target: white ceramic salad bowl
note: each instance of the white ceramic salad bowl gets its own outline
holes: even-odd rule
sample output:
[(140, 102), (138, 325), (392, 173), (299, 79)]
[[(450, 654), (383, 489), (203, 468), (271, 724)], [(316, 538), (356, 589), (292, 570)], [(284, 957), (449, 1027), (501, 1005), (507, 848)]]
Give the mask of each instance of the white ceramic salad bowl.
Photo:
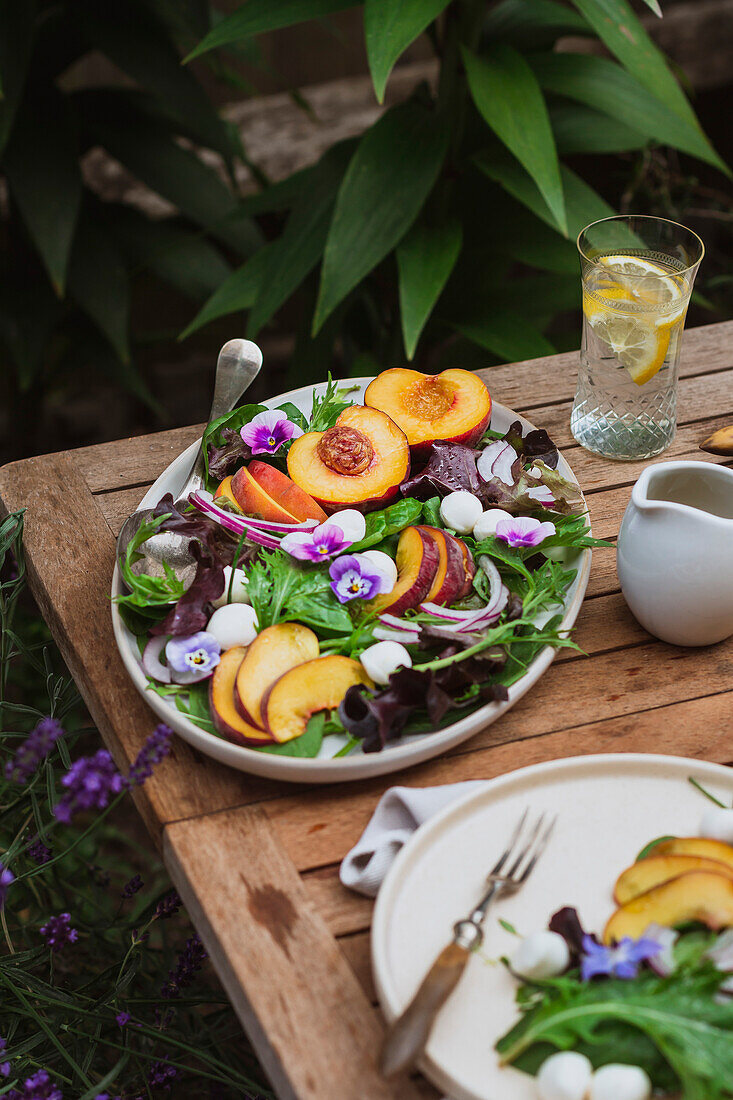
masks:
[[(334, 756), (345, 745), (345, 739), (334, 734), (325, 738), (320, 754), (314, 758), (282, 756), (236, 745), (197, 726), (176, 708), (174, 701), (162, 697), (149, 689), (147, 677), (142, 668), (137, 640), (124, 624), (116, 604), (111, 603), (115, 639), (124, 664), (135, 686), (156, 714), (184, 739), (204, 754), (236, 769), (263, 777), (295, 782), (332, 783), (388, 774), (432, 758), (459, 744), (494, 722), (532, 687), (552, 663), (556, 649), (545, 646), (530, 664), (525, 675), (511, 686), (507, 701), (489, 703), (435, 732), (408, 734), (388, 744), (381, 752), (366, 754), (357, 749), (342, 758)], [(570, 629), (577, 618), (587, 586), (590, 569), (591, 550), (568, 552), (566, 564), (577, 571), (565, 599), (560, 630)], [(152, 507), (168, 492), (176, 499), (199, 443), (194, 443), (177, 457), (158, 478), (142, 499), (139, 508)], [(290, 401), (305, 413), (310, 413), (314, 393), (323, 394), (327, 383), (301, 387), (261, 403), (274, 409), (285, 401)], [(505, 432), (513, 421), (520, 420), (526, 433), (536, 426), (504, 406), (493, 402), (490, 426), (496, 431)], [(371, 378), (347, 380), (350, 398), (358, 404)], [(577, 486), (577, 479), (561, 454), (557, 471)], [(112, 584), (112, 596), (124, 592), (119, 568), (115, 566)], [(551, 615), (544, 614), (535, 620), (539, 625)]]

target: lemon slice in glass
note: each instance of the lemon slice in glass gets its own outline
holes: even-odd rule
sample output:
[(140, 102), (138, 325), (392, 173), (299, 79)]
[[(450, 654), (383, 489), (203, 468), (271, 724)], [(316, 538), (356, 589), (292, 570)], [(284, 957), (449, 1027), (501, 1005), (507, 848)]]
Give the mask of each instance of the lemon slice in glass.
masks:
[(653, 377), (663, 365), (669, 344), (671, 327), (658, 328), (635, 315), (598, 311), (594, 316), (586, 314), (595, 334), (611, 347), (614, 354), (637, 385), (643, 385)]
[(672, 307), (674, 303), (683, 301), (686, 296), (684, 283), (681, 277), (673, 277), (665, 266), (640, 256), (631, 256), (620, 254), (600, 257), (597, 262), (610, 273), (616, 275), (635, 301), (657, 307), (668, 305)]

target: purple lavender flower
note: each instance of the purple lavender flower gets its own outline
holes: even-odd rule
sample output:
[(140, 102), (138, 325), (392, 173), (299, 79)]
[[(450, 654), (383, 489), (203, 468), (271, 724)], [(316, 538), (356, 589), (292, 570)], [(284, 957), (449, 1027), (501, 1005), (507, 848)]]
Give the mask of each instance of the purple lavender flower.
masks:
[(110, 797), (119, 793), (124, 789), (124, 781), (119, 773), (109, 752), (105, 749), (100, 749), (94, 755), (81, 758), (74, 762), (62, 781), (66, 791), (60, 802), (54, 807), (54, 814), (61, 823), (68, 824), (78, 812), (91, 809), (103, 809), (108, 805)]
[(8, 1094), (7, 1100), (63, 1100), (63, 1094), (61, 1090), (52, 1080), (46, 1070), (40, 1070), (25, 1080), (21, 1089), (12, 1089)]
[(527, 547), (536, 547), (550, 536), (555, 534), (555, 525), (549, 521), (541, 522), (537, 518), (517, 516), (511, 519), (499, 520), (496, 526), (496, 537), (506, 542), (512, 547), (518, 548)]
[(144, 884), (140, 874), (136, 873), (125, 885), (121, 893), (121, 897), (124, 899), (128, 899), (132, 897), (143, 888)]
[(333, 562), (328, 570), (332, 581), (330, 586), (340, 603), (345, 603), (356, 598), (369, 600), (380, 593), (392, 591), (393, 585), (392, 579), (379, 569), (364, 555), (344, 555)]
[(196, 973), (201, 967), (207, 955), (199, 936), (196, 934), (187, 940), (184, 948), (179, 956), (175, 967), (169, 971), (168, 977), (161, 990), (162, 997), (166, 999), (172, 999), (178, 996), (182, 990), (193, 983)]
[(11, 1069), (11, 1063), (6, 1061), (7, 1062), (0, 1063), (0, 1076), (7, 1077), (10, 1075)]
[[(130, 788), (142, 785), (153, 773), (153, 769), (170, 751), (170, 742), (174, 732), (166, 724), (160, 723), (149, 736), (140, 750), (130, 770), (127, 783)], [(218, 664), (218, 654), (216, 659)]]
[(51, 857), (51, 849), (42, 842), (37, 836), (34, 841), (30, 843), (27, 849), (28, 856), (38, 865), (42, 865), (48, 862)]
[(585, 934), (582, 941), (583, 951), (581, 958), (581, 977), (585, 982), (596, 976), (612, 976), (624, 979), (634, 978), (643, 962), (656, 956), (663, 950), (663, 945), (653, 939), (644, 937), (634, 940), (629, 937), (623, 937), (615, 946), (609, 947), (598, 943), (590, 936)]
[(126, 1011), (122, 1011), (117, 1013), (115, 1018), (118, 1026), (122, 1028), (126, 1026), (129, 1022), (131, 1018), (130, 1013)]
[(170, 638), (165, 648), (165, 655), (175, 683), (186, 684), (197, 682), (210, 676), (220, 659), (221, 646), (213, 635), (205, 631), (200, 631), (188, 636)]
[(0, 910), (4, 907), (9, 886), (15, 881), (15, 876), (0, 860)]
[(49, 754), (58, 738), (64, 734), (64, 730), (58, 721), (50, 717), (45, 717), (39, 721), (28, 737), (18, 748), (13, 759), (9, 760), (5, 766), (5, 775), (6, 779), (22, 785), (34, 774), (40, 764)]
[(161, 1060), (154, 1062), (151, 1066), (148, 1077), (148, 1081), (151, 1087), (161, 1087), (168, 1091), (170, 1090), (170, 1081), (177, 1076), (177, 1071), (168, 1061), (166, 1056)]
[(274, 454), (285, 442), (303, 435), (303, 430), (289, 420), (286, 414), (280, 410), (270, 410), (257, 413), (250, 422), (241, 428), (240, 433), (242, 440), (250, 447), (252, 454), (265, 453)]
[(290, 555), (300, 560), (316, 562), (328, 560), (352, 545), (353, 540), (346, 537), (342, 528), (333, 523), (326, 522), (308, 531), (300, 531), (287, 534), (281, 541), (281, 547)]
[(67, 944), (76, 942), (78, 938), (78, 931), (70, 926), (71, 915), (67, 912), (49, 918), (47, 922), (40, 930), (48, 945), (54, 953), (60, 950)]
[(155, 917), (159, 919), (166, 919), (172, 917), (181, 908), (182, 904), (181, 898), (176, 890), (172, 888), (159, 902), (155, 911)]

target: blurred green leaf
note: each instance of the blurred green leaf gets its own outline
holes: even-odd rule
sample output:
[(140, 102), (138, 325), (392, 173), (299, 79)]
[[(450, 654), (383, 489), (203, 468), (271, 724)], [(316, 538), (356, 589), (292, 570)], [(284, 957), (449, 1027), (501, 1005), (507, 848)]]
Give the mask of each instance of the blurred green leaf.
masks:
[(310, 179), (310, 185), (293, 208), (283, 233), (269, 251), (268, 262), (248, 321), (247, 336), (254, 339), (262, 327), (294, 292), (318, 263), (323, 253), (339, 187), (355, 145), (354, 140), (340, 143), (329, 150), (314, 169)]
[(520, 162), (533, 179), (563, 232), (567, 233), (567, 222), (558, 159), (547, 107), (536, 77), (522, 55), (508, 45), (496, 43), (479, 58), (464, 48), (463, 55), (470, 90), (477, 109), (494, 132)]
[(508, 363), (553, 354), (555, 350), (554, 346), (538, 331), (528, 324), (526, 317), (518, 312), (512, 313), (503, 309), (500, 313), (488, 312), (474, 323), (452, 323), (452, 327), (473, 342), (495, 354)]
[(614, 153), (640, 149), (649, 143), (646, 136), (625, 123), (579, 103), (559, 102), (550, 107), (550, 117), (558, 152), (562, 154), (589, 153)]
[(447, 133), (436, 113), (411, 100), (389, 110), (362, 137), (341, 184), (326, 245), (319, 293), (313, 325), (314, 334), (338, 304), (395, 246), (411, 227), (435, 182), (446, 153)]
[(69, 258), (81, 199), (82, 183), (78, 165), (78, 137), (68, 106), (63, 97), (50, 91), (42, 96), (24, 99), (17, 113), (16, 124), (5, 152), (4, 167), (12, 195), (35, 246), (40, 254), (57, 294), (63, 295)]
[(369, 67), (378, 101), (383, 102), (386, 85), (394, 64), (405, 50), (417, 39), (434, 19), (445, 9), (450, 0), (365, 0), (364, 21), (364, 30)]
[(100, 219), (91, 217), (88, 212), (80, 218), (73, 245), (68, 274), (68, 293), (91, 319), (108, 340), (123, 363), (128, 363), (130, 359), (128, 332), (129, 310), (129, 283), (127, 271), (118, 249)]
[(252, 308), (263, 281), (271, 253), (277, 242), (272, 242), (261, 248), (241, 267), (230, 275), (218, 288), (192, 321), (179, 336), (179, 340), (185, 339), (200, 328), (219, 317)]
[(654, 14), (661, 18), (663, 17), (663, 13), (658, 0), (644, 0), (648, 7), (652, 10)]
[(36, 7), (34, 0), (0, 0), (0, 156), (4, 149), (11, 131), (22, 93), (31, 52)]
[(0, 343), (4, 345), (15, 367), (19, 390), (26, 391), (41, 371), (51, 333), (61, 315), (63, 307), (47, 280), (41, 279), (25, 284), (5, 276), (0, 281)]
[(456, 217), (439, 222), (418, 221), (400, 243), (396, 252), (399, 275), (399, 290), (403, 337), (407, 358), (412, 359), (421, 333), (450, 275), (460, 251), (462, 238), (462, 226)]
[(302, 22), (320, 18), (337, 11), (354, 6), (355, 0), (249, 0), (215, 26), (184, 60), (184, 64), (214, 48), (230, 45), (242, 39)]
[(483, 32), (486, 39), (506, 41), (524, 50), (540, 48), (562, 35), (588, 35), (592, 32), (585, 20), (571, 9), (555, 0), (504, 0), (488, 12), (483, 23)]
[(727, 172), (726, 167), (697, 127), (683, 119), (658, 99), (617, 63), (604, 57), (566, 53), (533, 54), (529, 59), (542, 87), (547, 90), (578, 101), (620, 120), (628, 125), (628, 119), (633, 119), (634, 127), (657, 141), (671, 145)]

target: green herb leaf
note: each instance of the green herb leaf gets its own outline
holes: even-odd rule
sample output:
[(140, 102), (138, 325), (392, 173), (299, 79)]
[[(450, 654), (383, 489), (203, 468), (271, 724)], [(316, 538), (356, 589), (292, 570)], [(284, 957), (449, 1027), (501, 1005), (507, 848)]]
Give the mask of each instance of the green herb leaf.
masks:
[(354, 402), (345, 399), (348, 393), (348, 388), (340, 388), (338, 383), (333, 380), (329, 371), (326, 388), (322, 394), (313, 393), (312, 408), (308, 426), (310, 432), (325, 431), (334, 425), (339, 415)]
[(185, 590), (185, 584), (177, 578), (171, 567), (164, 563), (165, 577), (153, 577), (146, 574), (137, 575), (132, 570), (132, 566), (142, 555), (138, 552), (141, 545), (156, 533), (164, 521), (170, 517), (169, 513), (156, 518), (144, 521), (128, 544), (124, 557), (119, 562), (122, 578), (130, 591), (114, 598), (114, 602), (124, 607), (140, 609), (166, 606), (175, 602), (182, 596)]
[(282, 621), (299, 621), (324, 631), (340, 634), (351, 633), (352, 623), (347, 607), (340, 604), (330, 587), (329, 571), (321, 566), (304, 566), (281, 550), (263, 551), (248, 572), (248, 592), (261, 629)]

